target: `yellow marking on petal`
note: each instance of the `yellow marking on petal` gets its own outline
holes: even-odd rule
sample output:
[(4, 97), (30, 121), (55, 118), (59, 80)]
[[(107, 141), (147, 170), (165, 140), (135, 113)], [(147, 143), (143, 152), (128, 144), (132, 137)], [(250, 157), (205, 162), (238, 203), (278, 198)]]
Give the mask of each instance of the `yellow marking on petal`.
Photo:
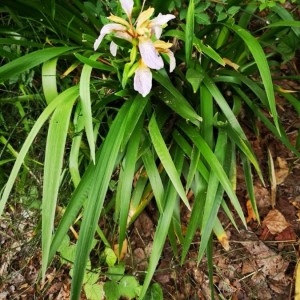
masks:
[(168, 42), (165, 42), (161, 40), (157, 40), (153, 42), (153, 43), (155, 47), (155, 48), (160, 49), (168, 49), (173, 46), (173, 44)]
[(150, 18), (154, 12), (154, 8), (150, 7), (148, 9), (140, 13), (140, 14), (137, 19), (137, 25), (136, 27), (138, 28), (144, 25), (142, 24), (147, 21), (150, 23), (149, 18), (150, 20)]
[(112, 14), (108, 17), (106, 18), (116, 23), (121, 24), (129, 28), (130, 28), (130, 26), (129, 22), (122, 18), (114, 15)]

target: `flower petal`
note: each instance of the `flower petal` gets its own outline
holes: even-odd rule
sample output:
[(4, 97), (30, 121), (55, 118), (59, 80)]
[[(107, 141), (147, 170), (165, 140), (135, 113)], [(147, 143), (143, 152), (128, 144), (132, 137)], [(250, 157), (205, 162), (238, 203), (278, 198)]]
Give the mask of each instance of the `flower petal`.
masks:
[(140, 66), (136, 69), (134, 79), (134, 90), (138, 91), (144, 98), (151, 90), (152, 86), (152, 74), (150, 69), (141, 62)]
[(170, 20), (175, 18), (175, 15), (169, 14), (164, 15), (160, 13), (159, 14), (159, 15), (151, 20), (151, 25), (156, 26), (162, 26), (169, 22)]
[(112, 14), (108, 17), (106, 18), (115, 23), (121, 24), (127, 27), (128, 29), (130, 26), (129, 22), (122, 18), (114, 15)]
[(169, 51), (166, 51), (167, 56), (168, 54), (169, 60), (169, 66), (170, 64), (169, 72), (171, 72), (175, 69), (176, 65), (176, 62), (174, 54), (172, 51), (168, 50)]
[(129, 18), (131, 17), (133, 7), (134, 3), (134, 1), (132, 0), (120, 0), (121, 5), (123, 9)]
[(137, 22), (136, 26), (137, 30), (142, 26), (145, 21), (149, 21), (150, 18), (154, 12), (154, 8), (150, 7), (148, 9), (140, 13), (137, 19), (136, 24)]
[(167, 22), (175, 18), (175, 16), (171, 14), (163, 15), (160, 12), (159, 15), (155, 18), (151, 20), (150, 25), (152, 33), (154, 33), (156, 38), (159, 39), (161, 35), (162, 31), (162, 29)]
[(163, 40), (157, 40), (153, 42), (154, 45), (156, 49), (159, 49), (163, 51), (164, 50), (166, 50), (172, 47), (173, 45), (172, 43), (161, 41)]
[(114, 56), (116, 56), (118, 47), (118, 45), (112, 41), (110, 44), (110, 53)]
[(132, 36), (126, 32), (120, 31), (116, 31), (115, 34), (116, 37), (122, 39), (126, 40), (130, 42), (132, 41)]
[(157, 70), (163, 68), (164, 64), (162, 59), (151, 40), (147, 39), (139, 38), (139, 49), (142, 59), (147, 66), (152, 69), (156, 69)]
[(117, 31), (123, 31), (127, 28), (120, 24), (114, 24), (110, 23), (105, 25), (101, 29), (99, 37), (95, 40), (94, 45), (95, 52), (101, 43), (105, 35), (106, 35), (112, 32)]

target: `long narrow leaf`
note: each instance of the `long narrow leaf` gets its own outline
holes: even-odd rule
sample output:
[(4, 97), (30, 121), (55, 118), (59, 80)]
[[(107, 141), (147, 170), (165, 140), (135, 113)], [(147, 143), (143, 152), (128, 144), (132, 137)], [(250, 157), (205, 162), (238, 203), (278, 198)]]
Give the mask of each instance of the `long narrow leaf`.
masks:
[(62, 93), (56, 98), (48, 105), (35, 123), (33, 127), (27, 137), (21, 149), (11, 172), (7, 182), (5, 188), (1, 197), (0, 206), (0, 216), (2, 213), (4, 208), (12, 188), (16, 178), (24, 160), (26, 155), (34, 140), (41, 128), (56, 108), (64, 102), (66, 98), (73, 97), (76, 93), (78, 96), (78, 87), (72, 87)]
[[(92, 115), (91, 103), (90, 94), (90, 78), (92, 70), (91, 66), (85, 64), (83, 67), (80, 78), (80, 96), (82, 112), (84, 120), (86, 134), (90, 150), (91, 158), (94, 163), (95, 163), (95, 143), (93, 130)], [(99, 54), (93, 54), (89, 59), (93, 61), (97, 59), (99, 56)]]
[(52, 238), (52, 234), (54, 226), (54, 219), (58, 193), (62, 168), (65, 145), (73, 105), (78, 96), (77, 91), (73, 95), (65, 98), (63, 102), (55, 111), (51, 119), (48, 131), (45, 156), (44, 171), (43, 197), (42, 202), (42, 275), (44, 279), (46, 272), (50, 247)]
[(276, 108), (276, 104), (273, 87), (272, 79), (270, 69), (266, 57), (265, 53), (256, 38), (252, 36), (249, 32), (242, 28), (237, 25), (231, 25), (228, 23), (225, 25), (232, 30), (241, 37), (249, 49), (256, 63), (262, 79), (268, 100), (269, 108), (271, 112), (274, 122), (279, 134), (280, 134), (280, 130), (278, 120), (278, 116)]
[(56, 70), (57, 62), (58, 58), (54, 58), (44, 63), (42, 67), (42, 81), (43, 91), (47, 104), (49, 104), (53, 99), (57, 97), (58, 93), (57, 88), (57, 81), (56, 79), (57, 75)]
[[(115, 165), (123, 139), (130, 110), (138, 110), (140, 105), (144, 105), (140, 95), (135, 98), (135, 101), (129, 101), (124, 104), (120, 110), (111, 127), (101, 150), (101, 154), (98, 162), (96, 162), (94, 177), (88, 197), (89, 199), (87, 203), (86, 209), (84, 212), (77, 247), (74, 265), (73, 277), (71, 289), (71, 299), (73, 300), (79, 299), (84, 273), (91, 247), (98, 220), (101, 212), (111, 176), (115, 167)], [(137, 117), (132, 112), (131, 116)]]
[(120, 215), (119, 222), (119, 248), (121, 252), (121, 246), (125, 238), (126, 231), (127, 227), (128, 215), (130, 204), (131, 194), (134, 177), (134, 173), (137, 159), (138, 151), (139, 146), (141, 137), (141, 131), (144, 118), (141, 117), (135, 128), (129, 141), (121, 170), (119, 178), (119, 183), (117, 188), (116, 201), (116, 211), (115, 213)]
[(155, 115), (152, 115), (149, 125), (149, 132), (153, 145), (158, 156), (168, 175), (179, 195), (187, 207), (190, 209), (190, 206), (183, 187), (179, 176), (178, 172), (175, 167), (172, 159), (165, 143), (159, 130), (156, 120)]
[(162, 91), (158, 94), (164, 102), (167, 105), (173, 110), (181, 116), (186, 119), (198, 126), (202, 119), (195, 111), (187, 100), (174, 86), (168, 77), (158, 72), (153, 72), (153, 77), (160, 85), (170, 93), (165, 93)]
[(228, 178), (222, 166), (210, 148), (197, 131), (192, 127), (180, 122), (180, 127), (187, 135), (198, 148), (205, 159), (210, 166), (212, 171), (214, 172), (226, 192), (243, 223), (246, 228), (246, 223), (243, 212), (240, 205), (236, 195)]
[(194, 23), (195, 15), (194, 11), (195, 9), (194, 0), (190, 0), (189, 3), (189, 5), (187, 11), (186, 21), (185, 38), (185, 60), (187, 65), (190, 66), (190, 65), (192, 58), (193, 36), (194, 38)]
[(46, 61), (70, 51), (76, 49), (75, 47), (59, 47), (55, 48), (49, 48), (35, 51), (26, 55), (16, 59), (6, 64), (0, 68), (0, 83), (10, 78), (20, 74), (25, 71), (41, 64)]
[[(140, 299), (143, 299), (148, 288), (156, 268), (161, 256), (170, 225), (171, 220), (173, 215), (174, 208), (177, 202), (178, 194), (173, 184), (169, 181), (164, 198), (165, 204), (163, 212), (160, 216), (158, 223), (156, 232), (154, 238), (149, 264), (146, 275), (140, 295)], [(176, 147), (174, 157), (174, 161), (176, 169), (180, 172), (182, 168), (183, 162), (183, 156), (182, 152), (179, 147)]]

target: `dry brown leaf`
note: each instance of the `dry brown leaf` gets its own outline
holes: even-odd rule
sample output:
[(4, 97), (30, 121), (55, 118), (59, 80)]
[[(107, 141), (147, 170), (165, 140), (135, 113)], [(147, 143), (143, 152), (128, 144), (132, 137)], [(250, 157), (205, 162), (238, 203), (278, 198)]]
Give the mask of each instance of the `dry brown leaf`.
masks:
[(285, 273), (289, 263), (283, 259), (280, 255), (278, 255), (264, 244), (262, 241), (256, 240), (258, 241), (252, 241), (240, 242), (249, 252), (252, 256), (253, 266), (257, 265), (257, 271), (260, 270), (264, 276), (268, 276), (268, 278), (274, 280), (278, 281), (285, 277)]
[(295, 232), (292, 226), (288, 226), (287, 228), (280, 233), (276, 235), (275, 240), (278, 241), (296, 241), (297, 237)]
[(287, 161), (283, 158), (277, 157), (277, 162), (278, 168), (276, 168), (275, 173), (276, 177), (276, 181), (277, 185), (279, 185), (284, 182), (286, 178), (289, 174), (289, 169)]
[(229, 66), (236, 70), (238, 70), (240, 66), (237, 64), (233, 62), (227, 58), (223, 58), (224, 63)]
[(246, 220), (248, 224), (251, 220), (256, 221), (257, 219), (254, 211), (250, 200), (247, 200), (246, 204), (247, 212), (248, 215)]
[(123, 242), (121, 251), (119, 253), (119, 244), (115, 244), (113, 247), (114, 252), (116, 255), (119, 261), (122, 261), (127, 253), (128, 246), (128, 242), (126, 238)]
[(267, 227), (272, 234), (276, 234), (280, 233), (284, 230), (290, 225), (286, 220), (284, 216), (276, 209), (272, 209), (267, 215), (263, 221), (262, 224)]
[(229, 241), (227, 234), (224, 231), (224, 233), (218, 236), (217, 237), (217, 238), (223, 247), (226, 251), (229, 251), (230, 248)]

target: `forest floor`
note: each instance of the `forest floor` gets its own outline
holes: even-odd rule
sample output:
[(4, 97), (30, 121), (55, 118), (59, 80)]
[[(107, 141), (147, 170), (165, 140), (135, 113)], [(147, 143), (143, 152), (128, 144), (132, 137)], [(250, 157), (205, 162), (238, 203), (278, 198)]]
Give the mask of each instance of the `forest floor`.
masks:
[[(237, 194), (247, 218), (247, 228), (236, 218), (240, 231), (236, 230), (220, 211), (220, 218), (227, 232), (230, 249), (225, 251), (217, 240), (214, 241), (214, 250), (213, 254), (215, 299), (262, 299), (294, 299), (295, 272), (299, 256), (300, 214), (300, 160), (278, 142), (270, 132), (261, 123), (256, 123), (257, 133), (255, 134), (249, 125), (249, 120), (240, 120), (258, 158), (264, 174), (265, 186), (254, 176), (255, 193), (260, 219), (260, 223), (255, 217), (249, 203), (241, 166), (237, 171)], [(41, 266), (40, 237), (40, 225), (37, 210), (24, 209), (20, 201), (10, 202), (0, 221), (0, 299), (69, 299), (71, 281), (67, 265), (62, 265), (57, 262), (47, 271), (46, 283), (42, 284), (38, 277)], [(166, 244), (153, 280), (161, 285), (164, 293), (164, 299), (211, 299), (205, 257), (198, 266), (197, 259), (200, 236), (198, 235), (193, 242), (186, 261), (182, 266), (174, 255), (170, 246)], [(147, 267), (147, 258), (151, 250), (157, 216), (155, 206), (151, 203), (133, 225), (128, 236), (129, 246), (125, 261), (128, 273), (133, 274), (141, 280)], [(289, 104), (278, 96), (277, 101), (278, 112), (290, 140), (294, 145), (300, 126), (299, 116)], [(279, 83), (284, 89), (300, 91), (299, 83), (287, 81)], [(274, 163), (273, 184), (269, 182), (270, 172), (268, 164), (268, 151), (270, 151)], [(190, 215), (183, 209), (183, 218), (187, 223)], [(183, 230), (187, 224), (182, 224)]]

